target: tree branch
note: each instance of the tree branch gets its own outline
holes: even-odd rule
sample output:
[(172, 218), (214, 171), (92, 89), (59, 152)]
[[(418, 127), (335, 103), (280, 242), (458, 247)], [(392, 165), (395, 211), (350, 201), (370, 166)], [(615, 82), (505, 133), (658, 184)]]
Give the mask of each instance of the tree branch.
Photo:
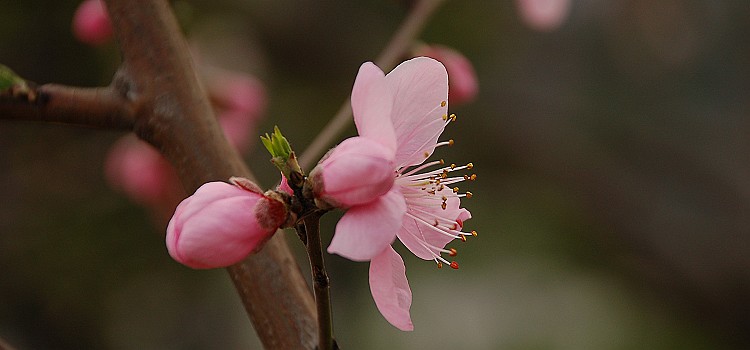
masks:
[[(386, 72), (391, 70), (402, 57), (406, 54), (416, 38), (420, 34), (430, 17), (444, 0), (419, 0), (387, 45), (375, 61), (376, 65)], [(348, 97), (334, 116), (299, 157), (299, 162), (302, 168), (309, 170), (331, 145), (334, 139), (348, 127), (352, 121), (351, 101)]]
[[(250, 173), (235, 150), (228, 143), (215, 120), (206, 95), (197, 78), (187, 45), (166, 0), (106, 0), (123, 58), (119, 85), (127, 88), (127, 95), (137, 108), (134, 130), (138, 136), (154, 145), (175, 167), (186, 190), (191, 193), (206, 181), (227, 180), (230, 176), (251, 177)], [(282, 235), (275, 235), (259, 253), (251, 255), (243, 262), (227, 269), (260, 338), (266, 348), (285, 349), (313, 349), (317, 343), (315, 307), (310, 291)]]
[(305, 216), (303, 228), (305, 230), (306, 244), (305, 244), (311, 267), (311, 273), (316, 304), (317, 305), (319, 350), (333, 350), (334, 346), (332, 313), (330, 297), (330, 285), (324, 262), (322, 244), (320, 236), (320, 218), (323, 213), (317, 212)]
[(0, 95), (0, 119), (41, 121), (61, 123), (81, 126), (107, 128), (128, 130), (132, 129), (135, 121), (133, 111), (125, 98), (112, 87), (90, 88), (84, 88), (72, 87), (54, 84), (48, 84), (30, 89), (30, 93), (22, 96)]
[[(50, 84), (34, 88), (26, 96), (1, 95), (0, 100), (0, 118), (18, 120), (35, 120), (87, 126), (133, 130), (139, 137), (155, 146), (174, 165), (186, 190), (192, 192), (205, 182), (227, 179), (231, 176), (253, 177), (234, 149), (229, 145), (215, 119), (210, 105), (196, 74), (189, 50), (166, 0), (105, 0), (123, 58), (120, 69), (109, 87), (95, 88), (79, 88)], [(289, 349), (314, 349), (318, 342), (316, 308), (308, 287), (282, 235), (277, 235), (258, 253), (250, 256), (243, 262), (227, 269), (260, 338), (266, 348)], [(441, 0), (420, 0), (376, 62), (383, 70), (390, 70), (409, 47)], [(319, 136), (315, 139), (302, 158), (303, 167), (308, 167), (348, 124), (352, 117), (348, 100)], [(330, 322), (330, 304), (322, 303), (318, 307), (329, 309), (322, 317), (328, 318), (327, 327), (321, 327), (320, 334), (332, 334)], [(321, 277), (314, 281), (316, 294), (327, 295), (328, 287)], [(328, 349), (332, 341), (329, 335), (321, 342)], [(322, 276), (313, 263), (313, 276)]]

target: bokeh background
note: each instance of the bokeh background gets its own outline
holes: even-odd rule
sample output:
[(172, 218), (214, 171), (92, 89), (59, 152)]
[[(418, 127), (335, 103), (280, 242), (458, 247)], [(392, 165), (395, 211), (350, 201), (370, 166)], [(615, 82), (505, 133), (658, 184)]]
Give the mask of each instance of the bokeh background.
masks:
[[(377, 311), (368, 292), (367, 265), (329, 256), (336, 335), (342, 347), (352, 349), (750, 349), (750, 39), (750, 2), (743, 0), (574, 0), (560, 27), (542, 31), (525, 22), (515, 1), (446, 1), (420, 39), (453, 47), (471, 59), (479, 78), (480, 92), (475, 102), (450, 109), (460, 117), (443, 136), (457, 140), (456, 146), (436, 152), (451, 163), (474, 162), (478, 181), (462, 186), (476, 195), (465, 203), (475, 216), (466, 224), (480, 236), (458, 245), (461, 270), (436, 269), (434, 264), (404, 253), (413, 296), (414, 333), (402, 333), (388, 324)], [(225, 271), (193, 271), (170, 260), (163, 245), (164, 216), (132, 201), (106, 183), (103, 168), (107, 153), (122, 132), (0, 120), (0, 338), (21, 349), (236, 349), (260, 347)], [(348, 96), (359, 64), (374, 59), (407, 13), (400, 1), (193, 0), (175, 3), (188, 36), (204, 63), (254, 74), (265, 84), (270, 105), (258, 129), (265, 132), (279, 125), (298, 151), (303, 149)], [(0, 5), (0, 61), (32, 81), (87, 86), (107, 85), (119, 62), (114, 43), (93, 48), (74, 40), (69, 26), (78, 1), (3, 1)], [(272, 187), (278, 176), (258, 146), (245, 157), (265, 187)], [(304, 272), (308, 269), (294, 233), (286, 233)], [(326, 240), (330, 238), (337, 215), (325, 218)]]

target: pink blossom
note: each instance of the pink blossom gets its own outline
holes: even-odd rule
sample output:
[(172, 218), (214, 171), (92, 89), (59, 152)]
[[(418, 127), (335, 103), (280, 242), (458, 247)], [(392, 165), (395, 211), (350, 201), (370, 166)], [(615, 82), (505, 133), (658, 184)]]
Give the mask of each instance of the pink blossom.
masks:
[(560, 27), (567, 17), (571, 6), (571, 0), (517, 0), (517, 3), (521, 17), (528, 26), (535, 30), (546, 32), (552, 31)]
[(263, 113), (267, 104), (267, 98), (265, 89), (263, 83), (253, 76), (236, 72), (231, 72), (214, 69), (212, 78), (207, 79), (207, 86), (209, 90), (213, 104), (221, 109), (245, 112), (253, 116), (257, 116)]
[(138, 140), (135, 136), (129, 135), (121, 139), (115, 144), (107, 157), (105, 165), (105, 173), (112, 186), (121, 190), (137, 203), (149, 205), (157, 205), (164, 198), (168, 196), (168, 192), (175, 189), (169, 182), (177, 183), (176, 178), (170, 165), (157, 150), (145, 142)]
[(440, 45), (422, 45), (415, 51), (418, 56), (425, 56), (433, 58), (444, 64), (448, 73), (449, 79), (449, 101), (453, 106), (470, 102), (477, 96), (479, 87), (476, 74), (472, 64), (463, 54), (451, 48)]
[(262, 245), (287, 219), (287, 213), (285, 205), (277, 199), (238, 185), (237, 186), (222, 182), (211, 182), (203, 185), (191, 196), (183, 200), (177, 207), (167, 228), (166, 243), (169, 254), (177, 261), (187, 266), (197, 269), (225, 267), (239, 262), (252, 252), (258, 250)]
[(463, 222), (470, 218), (469, 211), (460, 207), (460, 198), (468, 195), (451, 189), (449, 185), (474, 177), (448, 177), (449, 172), (470, 168), (471, 164), (464, 166), (453, 165), (424, 172), (428, 168), (445, 164), (442, 160), (424, 163), (436, 147), (454, 143), (437, 141), (447, 124), (456, 119), (447, 115), (448, 77), (445, 67), (439, 62), (431, 58), (419, 57), (404, 62), (387, 75), (369, 61), (361, 66), (354, 85), (351, 98), (355, 121), (360, 136), (348, 139), (329, 153), (310, 174), (316, 197), (333, 205), (348, 209), (338, 224), (328, 251), (356, 261), (370, 261), (370, 288), (378, 309), (391, 324), (402, 330), (414, 330), (409, 311), (412, 298), (403, 261), (391, 246), (396, 237), (413, 253), (422, 259), (435, 261), (439, 267), (444, 263), (458, 269), (457, 263), (445, 260), (441, 255), (445, 253), (455, 256), (455, 249), (445, 249), (446, 244), (457, 238), (464, 240), (469, 233), (462, 232)]
[(101, 45), (106, 43), (111, 39), (113, 32), (111, 23), (104, 4), (99, 0), (85, 0), (80, 4), (73, 17), (72, 28), (74, 36), (80, 41), (87, 44), (95, 46)]
[(207, 80), (207, 86), (212, 102), (218, 111), (218, 120), (227, 138), (233, 146), (239, 150), (246, 150), (251, 144), (250, 136), (256, 125), (261, 120), (267, 104), (267, 96), (262, 83), (252, 76), (235, 72), (225, 72), (215, 69), (213, 76)]

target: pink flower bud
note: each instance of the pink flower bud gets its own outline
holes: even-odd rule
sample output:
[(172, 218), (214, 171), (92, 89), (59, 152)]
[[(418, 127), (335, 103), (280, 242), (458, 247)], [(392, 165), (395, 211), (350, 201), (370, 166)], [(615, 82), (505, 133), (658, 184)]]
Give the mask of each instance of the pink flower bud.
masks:
[(470, 102), (475, 98), (478, 93), (478, 80), (472, 64), (463, 54), (449, 47), (438, 45), (421, 45), (415, 52), (416, 56), (426, 56), (440, 61), (445, 67), (448, 73), (449, 93), (448, 97), (450, 104), (455, 105)]
[(99, 0), (86, 0), (80, 4), (73, 17), (72, 28), (74, 36), (80, 41), (87, 44), (95, 46), (101, 45), (107, 42), (111, 39), (113, 33), (111, 23), (103, 3)]
[(526, 24), (534, 30), (546, 32), (552, 31), (560, 27), (567, 17), (570, 9), (571, 4), (571, 0), (517, 0), (518, 5), (521, 17)]
[(192, 268), (201, 269), (224, 267), (240, 262), (250, 253), (258, 250), (287, 219), (288, 215), (285, 204), (272, 197), (222, 182), (211, 182), (203, 185), (191, 196), (182, 201), (178, 206), (167, 228), (166, 243), (170, 255), (177, 261)]
[(330, 152), (310, 173), (310, 179), (315, 197), (335, 207), (348, 207), (373, 201), (390, 190), (394, 182), (394, 151), (387, 148), (378, 142), (362, 137), (353, 137), (345, 140)]

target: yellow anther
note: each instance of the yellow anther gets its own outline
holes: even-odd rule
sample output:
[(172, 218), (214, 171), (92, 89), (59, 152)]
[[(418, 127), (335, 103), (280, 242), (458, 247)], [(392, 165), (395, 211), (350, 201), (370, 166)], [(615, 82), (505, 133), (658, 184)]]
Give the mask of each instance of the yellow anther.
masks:
[(461, 235), (460, 238), (462, 241), (462, 242), (466, 242), (467, 240), (465, 236), (463, 235)]
[(455, 169), (456, 168), (456, 164), (454, 163), (453, 162), (450, 166), (451, 169)]
[(441, 204), (441, 207), (444, 211), (447, 207), (447, 204), (448, 203), (444, 202)]
[(448, 119), (448, 115), (444, 114), (443, 116), (442, 114), (442, 119), (445, 121), (449, 120)]
[(454, 193), (456, 193), (460, 190), (459, 189), (458, 187), (454, 187), (453, 190)]
[(469, 180), (473, 181), (476, 180), (477, 176), (476, 174), (472, 174), (469, 178)]
[(466, 194), (466, 198), (470, 199), (470, 197), (471, 199), (473, 195), (472, 192), (467, 191)]
[(449, 254), (451, 256), (456, 256), (457, 254), (457, 250), (453, 248), (450, 248), (449, 251), (450, 251)]
[(429, 153), (428, 152), (424, 152), (423, 154), (424, 158), (428, 158), (429, 157)]
[(468, 163), (466, 166), (468, 170), (469, 168), (469, 170), (473, 169), (473, 163)]
[(440, 269), (444, 266), (443, 265), (442, 262), (437, 262), (437, 268)]
[(449, 139), (448, 144), (450, 145), (448, 146), (452, 146), (454, 145), (454, 141), (453, 139)]
[(447, 104), (448, 103), (444, 100), (442, 101), (441, 101), (440, 105), (441, 107), (445, 107)]
[(456, 121), (457, 117), (455, 114), (451, 114), (450, 117), (451, 121)]
[(473, 230), (472, 229), (471, 234), (475, 237), (477, 237), (478, 234), (477, 231)]
[(445, 163), (446, 162), (442, 159), (439, 160), (440, 164), (440, 165), (444, 165)]

